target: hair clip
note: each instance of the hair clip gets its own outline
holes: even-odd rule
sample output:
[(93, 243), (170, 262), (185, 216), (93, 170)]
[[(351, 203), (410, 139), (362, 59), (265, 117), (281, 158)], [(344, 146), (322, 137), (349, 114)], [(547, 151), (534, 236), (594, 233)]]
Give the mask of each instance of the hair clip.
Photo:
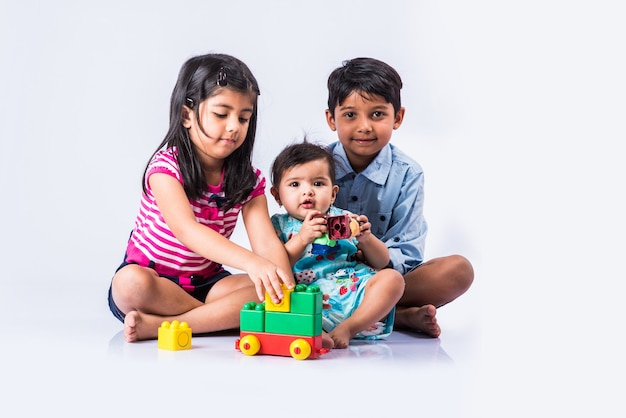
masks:
[(223, 68), (225, 67), (220, 67), (220, 69), (217, 76), (217, 85), (223, 87), (227, 85), (227, 74), (225, 69)]
[(194, 101), (190, 98), (186, 98), (186, 103), (189, 108), (193, 108), (194, 106)]

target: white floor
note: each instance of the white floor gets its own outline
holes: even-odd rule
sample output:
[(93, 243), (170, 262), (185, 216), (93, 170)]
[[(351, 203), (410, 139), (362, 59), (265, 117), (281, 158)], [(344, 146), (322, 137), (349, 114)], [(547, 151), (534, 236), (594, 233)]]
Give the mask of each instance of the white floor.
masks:
[[(236, 332), (192, 338), (192, 350), (172, 351), (158, 349), (156, 340), (129, 344), (124, 341), (121, 324), (111, 316), (106, 307), (106, 287), (78, 284), (65, 293), (49, 288), (31, 292), (31, 301), (37, 309), (27, 309), (13, 320), (11, 336), (0, 345), (0, 354), (3, 361), (2, 379), (5, 383), (1, 397), (19, 407), (13, 416), (33, 417), (61, 413), (65, 416), (136, 416), (181, 417), (206, 410), (209, 416), (217, 416), (212, 411), (232, 411), (238, 415), (249, 414), (260, 417), (279, 417), (297, 409), (296, 416), (351, 415), (374, 416), (391, 412), (432, 411), (443, 417), (481, 416), (472, 412), (472, 371), (477, 363), (480, 329), (478, 316), (461, 314), (477, 296), (471, 291), (454, 304), (441, 308), (439, 317), (444, 332), (439, 339), (426, 338), (418, 334), (394, 332), (388, 340), (376, 342), (354, 342), (347, 350), (334, 350), (315, 360), (298, 361), (289, 357), (265, 356), (246, 356), (235, 349)], [(11, 304), (12, 294), (4, 292), (8, 306), (18, 306)]]

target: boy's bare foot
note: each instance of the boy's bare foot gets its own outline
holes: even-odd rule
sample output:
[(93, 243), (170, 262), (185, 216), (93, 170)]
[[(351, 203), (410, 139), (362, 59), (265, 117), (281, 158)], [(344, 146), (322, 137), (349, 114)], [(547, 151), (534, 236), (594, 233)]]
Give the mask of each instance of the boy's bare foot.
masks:
[(436, 315), (436, 308), (432, 305), (425, 305), (421, 307), (398, 308), (396, 311), (396, 324), (398, 328), (406, 328), (420, 331), (434, 338), (439, 337), (441, 330), (437, 322)]
[(156, 318), (158, 322), (158, 317), (141, 313), (137, 311), (131, 311), (125, 316), (124, 325), (124, 337), (127, 342), (134, 342), (142, 340), (158, 338), (158, 327), (160, 326), (160, 322), (155, 326), (152, 325), (153, 320), (150, 320)]

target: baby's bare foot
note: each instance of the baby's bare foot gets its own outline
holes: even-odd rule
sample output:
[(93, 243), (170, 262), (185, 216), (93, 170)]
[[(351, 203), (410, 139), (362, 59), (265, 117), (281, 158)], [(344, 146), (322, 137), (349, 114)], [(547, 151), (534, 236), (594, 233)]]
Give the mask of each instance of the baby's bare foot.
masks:
[(325, 349), (330, 350), (334, 348), (334, 342), (333, 340), (328, 333), (324, 332), (322, 334), (322, 347)]
[(339, 325), (332, 330), (329, 334), (332, 339), (334, 343), (334, 348), (343, 349), (348, 347), (351, 336), (350, 330), (346, 327)]

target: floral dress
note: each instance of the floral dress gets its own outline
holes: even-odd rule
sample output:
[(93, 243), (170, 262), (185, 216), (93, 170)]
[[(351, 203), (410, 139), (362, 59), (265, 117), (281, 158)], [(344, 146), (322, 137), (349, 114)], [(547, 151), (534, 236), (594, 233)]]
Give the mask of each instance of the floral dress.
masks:
[[(312, 252), (314, 244), (309, 244), (303, 255), (293, 267), (294, 277), (298, 283), (315, 284), (319, 286), (323, 294), (329, 295), (330, 309), (323, 310), (323, 330), (329, 332), (351, 315), (360, 304), (364, 296), (366, 282), (375, 274), (376, 270), (365, 264), (356, 260), (357, 244), (356, 238), (333, 240), (316, 240), (316, 250)], [(281, 240), (284, 244), (294, 235), (300, 231), (302, 225), (301, 221), (287, 214), (276, 214), (271, 217), (273, 225)], [(379, 339), (387, 336), (392, 332), (394, 312), (392, 310), (386, 321), (378, 323), (372, 328), (358, 334), (355, 338), (368, 339)], [(331, 216), (350, 213), (332, 206), (326, 215)], [(320, 246), (325, 247), (322, 252)]]

